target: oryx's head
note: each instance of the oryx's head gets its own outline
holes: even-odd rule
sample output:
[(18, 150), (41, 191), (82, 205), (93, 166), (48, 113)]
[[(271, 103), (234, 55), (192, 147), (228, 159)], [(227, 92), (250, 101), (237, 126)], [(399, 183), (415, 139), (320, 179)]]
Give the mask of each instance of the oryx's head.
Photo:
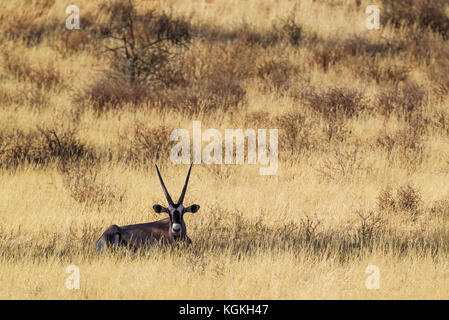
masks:
[(157, 166), (156, 164), (156, 169), (159, 177), (162, 188), (169, 205), (168, 207), (164, 207), (158, 204), (153, 206), (155, 212), (157, 213), (164, 212), (168, 213), (170, 220), (170, 230), (174, 236), (180, 236), (183, 230), (183, 216), (185, 212), (195, 213), (199, 210), (200, 206), (196, 204), (186, 207), (183, 206), (184, 197), (186, 192), (192, 165), (190, 166), (185, 182), (182, 192), (177, 203), (174, 203), (171, 197), (166, 188)]

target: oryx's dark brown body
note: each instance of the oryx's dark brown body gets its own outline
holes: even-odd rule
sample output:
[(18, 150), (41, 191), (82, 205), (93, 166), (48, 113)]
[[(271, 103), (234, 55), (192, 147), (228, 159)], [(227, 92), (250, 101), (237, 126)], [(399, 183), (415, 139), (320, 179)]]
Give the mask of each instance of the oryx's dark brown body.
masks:
[(155, 242), (161, 242), (172, 243), (176, 241), (184, 241), (189, 245), (191, 242), (186, 233), (185, 223), (182, 224), (182, 230), (180, 235), (173, 235), (170, 229), (170, 218), (166, 218), (161, 220), (153, 222), (130, 225), (120, 227), (116, 225), (112, 225), (105, 231), (96, 244), (97, 251), (101, 252), (104, 247), (117, 246), (128, 246), (131, 248), (135, 248), (150, 247)]
[(96, 248), (98, 252), (102, 252), (107, 247), (112, 247), (127, 246), (135, 249), (145, 247), (149, 247), (155, 242), (173, 243), (179, 241), (181, 241), (190, 245), (191, 241), (187, 236), (186, 226), (183, 219), (183, 214), (186, 212), (196, 213), (199, 209), (199, 205), (194, 204), (186, 208), (182, 204), (185, 194), (192, 166), (190, 167), (183, 190), (177, 204), (174, 204), (164, 184), (158, 169), (156, 165), (157, 172), (165, 195), (169, 203), (169, 207), (165, 208), (158, 204), (153, 206), (156, 213), (165, 212), (169, 214), (169, 217), (158, 221), (124, 226), (111, 225), (102, 235), (96, 243)]

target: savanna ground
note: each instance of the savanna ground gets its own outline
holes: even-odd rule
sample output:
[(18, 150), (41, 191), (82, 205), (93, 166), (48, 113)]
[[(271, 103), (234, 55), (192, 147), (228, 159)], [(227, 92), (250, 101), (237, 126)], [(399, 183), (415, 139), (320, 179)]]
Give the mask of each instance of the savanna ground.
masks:
[[(416, 298), (447, 299), (449, 295), (449, 1), (436, 0), (378, 1), (263, 1), (249, 0), (140, 1), (135, 4), (135, 35), (148, 43), (158, 38), (167, 39), (151, 47), (148, 63), (131, 71), (122, 51), (107, 50), (122, 40), (120, 25), (128, 11), (127, 2), (57, 1), (0, 1), (0, 220), (0, 297), (26, 299), (167, 299), (283, 299), (320, 298), (391, 299)], [(194, 165), (185, 204), (201, 204), (200, 212), (184, 216), (192, 245), (188, 248), (159, 248), (132, 256), (112, 252), (96, 255), (95, 242), (107, 226), (151, 221), (162, 218), (151, 210), (154, 203), (166, 204), (153, 164), (158, 163), (169, 191), (177, 199), (189, 166), (170, 163), (170, 132), (177, 127), (192, 130), (193, 120), (200, 120), (204, 128), (279, 128), (279, 170), (274, 176), (260, 176), (259, 165)], [(367, 30), (365, 7), (371, 4), (380, 6), (381, 30)], [(72, 3), (80, 8), (81, 30), (67, 30), (65, 8)], [(76, 264), (80, 271), (80, 289), (66, 289), (67, 266)], [(371, 290), (366, 287), (368, 265), (378, 266), (381, 287)]]

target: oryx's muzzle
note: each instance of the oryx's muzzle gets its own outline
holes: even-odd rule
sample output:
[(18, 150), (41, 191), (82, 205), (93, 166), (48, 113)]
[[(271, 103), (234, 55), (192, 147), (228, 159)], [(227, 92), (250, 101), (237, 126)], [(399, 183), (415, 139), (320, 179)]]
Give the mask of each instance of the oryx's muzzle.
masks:
[(171, 230), (174, 235), (179, 235), (181, 232), (182, 228), (180, 223), (174, 223), (173, 222)]

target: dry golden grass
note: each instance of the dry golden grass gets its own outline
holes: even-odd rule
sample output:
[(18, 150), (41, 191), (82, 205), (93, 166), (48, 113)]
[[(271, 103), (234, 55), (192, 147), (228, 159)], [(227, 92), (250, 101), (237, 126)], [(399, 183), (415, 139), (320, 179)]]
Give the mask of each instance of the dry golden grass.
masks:
[[(367, 1), (299, 1), (199, 1), (142, 1), (137, 7), (140, 14), (152, 9), (187, 22), (192, 38), (188, 48), (180, 49), (163, 72), (167, 86), (152, 85), (149, 91), (118, 87), (100, 71), (108, 68), (108, 56), (98, 54), (97, 25), (107, 25), (110, 18), (95, 2), (79, 0), (82, 30), (65, 30), (65, 3), (50, 1), (0, 1), (1, 48), (0, 93), (0, 298), (9, 299), (343, 299), (449, 299), (449, 102), (447, 21), (440, 15), (432, 25), (418, 19), (414, 25), (400, 8), (390, 8), (386, 0), (380, 14), (388, 12), (394, 23), (384, 21), (380, 31), (365, 29)], [(185, 202), (201, 204), (200, 212), (185, 217), (188, 233), (193, 242), (191, 247), (160, 248), (130, 256), (110, 252), (97, 256), (95, 242), (110, 224), (124, 225), (161, 219), (152, 209), (152, 204), (165, 202), (153, 165), (158, 162), (170, 193), (178, 196), (188, 167), (169, 162), (170, 132), (177, 127), (192, 130), (193, 120), (201, 120), (203, 128), (279, 128), (279, 169), (275, 176), (259, 176), (259, 165), (195, 165), (193, 170)], [(365, 287), (367, 265), (380, 267), (380, 289), (370, 290)], [(80, 268), (80, 290), (68, 290), (65, 284), (69, 264)], [(417, 7), (424, 5), (418, 0), (412, 1)]]

